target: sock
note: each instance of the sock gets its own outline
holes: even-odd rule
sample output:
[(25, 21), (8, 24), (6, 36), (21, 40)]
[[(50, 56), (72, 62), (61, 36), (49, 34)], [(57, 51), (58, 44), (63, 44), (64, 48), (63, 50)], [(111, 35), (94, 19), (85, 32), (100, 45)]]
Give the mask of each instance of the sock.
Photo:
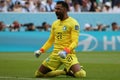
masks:
[(77, 77), (86, 77), (86, 71), (82, 69), (81, 70), (75, 73), (74, 76)]
[(44, 77), (44, 74), (37, 70), (35, 73), (35, 77)]
[(53, 77), (61, 75), (65, 75), (67, 73), (63, 70), (54, 70), (56, 71), (47, 72), (49, 73), (45, 74), (45, 77)]

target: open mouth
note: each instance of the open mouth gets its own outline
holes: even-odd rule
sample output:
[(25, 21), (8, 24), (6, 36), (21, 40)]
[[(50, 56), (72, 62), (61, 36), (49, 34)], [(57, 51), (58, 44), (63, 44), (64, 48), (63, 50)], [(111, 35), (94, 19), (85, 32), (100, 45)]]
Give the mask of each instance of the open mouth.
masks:
[(62, 14), (60, 13), (56, 13), (56, 15), (58, 19), (62, 19)]
[(58, 13), (55, 14), (57, 15), (55, 16), (60, 17), (60, 14)]

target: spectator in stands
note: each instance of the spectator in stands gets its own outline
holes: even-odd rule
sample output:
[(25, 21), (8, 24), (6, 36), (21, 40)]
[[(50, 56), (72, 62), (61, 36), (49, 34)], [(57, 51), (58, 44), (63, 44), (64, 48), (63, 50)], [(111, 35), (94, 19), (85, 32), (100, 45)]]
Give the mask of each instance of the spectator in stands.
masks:
[(45, 12), (46, 10), (45, 5), (39, 0), (37, 0), (36, 4), (35, 5), (35, 12)]
[(32, 11), (34, 13), (35, 12), (35, 8), (36, 0), (28, 0), (28, 1), (30, 5), (29, 8), (31, 13)]
[(118, 2), (119, 4), (120, 0), (111, 0), (112, 4), (112, 8), (117, 5)]
[(11, 27), (9, 27), (11, 32), (21, 31), (20, 30), (21, 24), (16, 20), (12, 23), (13, 24), (9, 26)]
[(73, 5), (76, 1), (77, 2), (81, 5), (82, 5), (82, 0), (72, 0)]
[(56, 3), (54, 2), (52, 1), (54, 0), (47, 0), (46, 4), (45, 8), (46, 6), (46, 11), (49, 12), (53, 12), (55, 8)]
[(102, 12), (109, 13), (113, 12), (112, 11), (111, 4), (111, 2), (106, 2), (103, 8)]
[(13, 10), (13, 5), (14, 5), (11, 0), (6, 0), (7, 11), (10, 12), (14, 11)]
[(84, 12), (89, 12), (91, 4), (91, 3), (87, 1), (89, 0), (82, 0), (81, 11)]
[(103, 0), (96, 0), (96, 2), (98, 6), (98, 7), (102, 8), (103, 6)]
[(22, 9), (23, 14), (24, 13), (29, 12), (31, 12), (30, 9), (30, 3), (27, 1), (26, 1)]
[(93, 12), (99, 12), (98, 9), (98, 5), (96, 1), (97, 0), (90, 0), (91, 3), (90, 10), (88, 11)]
[(22, 0), (11, 0), (14, 5), (16, 1), (20, 2)]
[(0, 0), (0, 12), (7, 12), (7, 7), (4, 0)]
[(113, 8), (113, 13), (120, 13), (120, 1), (117, 3), (116, 4)]
[(79, 3), (78, 2), (74, 2), (73, 5), (72, 9), (71, 7), (71, 12), (81, 12), (81, 7)]
[(20, 2), (18, 1), (16, 1), (13, 7), (13, 12), (22, 12), (22, 7)]
[[(0, 0), (0, 12), (13, 12), (11, 11), (15, 12), (25, 12), (25, 9), (27, 13), (28, 12), (34, 12), (32, 13), (37, 12), (53, 12), (54, 10), (55, 4), (56, 6), (56, 1), (60, 1), (58, 0)], [(63, 0), (65, 1), (69, 4), (70, 10), (71, 11), (73, 12), (74, 11), (73, 8), (74, 10), (73, 6), (75, 2), (76, 4), (76, 2), (80, 4), (81, 8), (81, 12), (107, 12), (107, 13), (109, 12), (120, 13), (120, 9), (119, 9), (120, 7), (119, 6), (120, 0)], [(26, 9), (26, 6), (28, 7), (28, 2), (29, 4), (29, 9)], [(24, 7), (23, 9), (21, 8)], [(78, 6), (77, 4), (76, 6)], [(112, 9), (113, 7), (113, 11)], [(24, 11), (23, 10), (24, 8)]]
[(89, 11), (90, 11), (92, 4), (93, 0), (86, 0), (87, 4), (87, 7)]
[(99, 6), (95, 8), (95, 12), (102, 12), (101, 6), (100, 8)]
[(114, 22), (110, 25), (112, 26), (112, 31), (116, 31), (120, 30), (120, 28), (116, 22)]
[(0, 21), (0, 31), (5, 31), (5, 26), (4, 22)]

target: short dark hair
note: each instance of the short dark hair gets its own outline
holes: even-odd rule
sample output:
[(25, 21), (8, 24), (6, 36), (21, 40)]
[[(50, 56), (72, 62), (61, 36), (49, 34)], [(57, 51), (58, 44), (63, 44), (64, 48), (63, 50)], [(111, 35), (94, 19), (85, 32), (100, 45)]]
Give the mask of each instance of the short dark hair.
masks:
[(67, 9), (67, 11), (69, 11), (69, 7), (67, 3), (64, 1), (58, 1), (57, 4), (63, 4), (61, 5)]
[(112, 26), (117, 25), (117, 24), (118, 23), (114, 22), (113, 21)]

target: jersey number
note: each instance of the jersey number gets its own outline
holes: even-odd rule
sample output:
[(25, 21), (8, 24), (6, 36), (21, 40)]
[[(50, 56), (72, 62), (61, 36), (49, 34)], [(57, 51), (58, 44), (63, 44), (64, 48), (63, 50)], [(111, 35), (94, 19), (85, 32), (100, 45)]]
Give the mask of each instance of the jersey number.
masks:
[(62, 34), (63, 33), (59, 32), (57, 34), (57, 39), (60, 39), (58, 40), (62, 39)]
[(74, 59), (70, 56), (68, 56), (67, 59), (68, 62), (70, 62)]

